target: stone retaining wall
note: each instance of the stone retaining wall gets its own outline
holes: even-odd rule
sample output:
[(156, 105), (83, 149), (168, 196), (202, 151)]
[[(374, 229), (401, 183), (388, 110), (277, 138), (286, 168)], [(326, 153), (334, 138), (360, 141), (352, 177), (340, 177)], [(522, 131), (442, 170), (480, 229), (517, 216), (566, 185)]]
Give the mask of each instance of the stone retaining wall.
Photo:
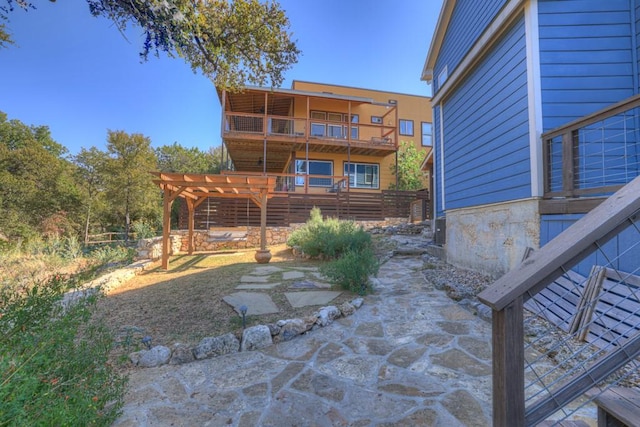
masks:
[[(256, 248), (260, 247), (260, 227), (247, 227), (247, 235), (246, 239), (231, 241), (210, 241), (208, 230), (194, 230), (194, 251), (214, 251)], [(143, 239), (138, 242), (137, 255), (136, 259), (149, 259), (156, 260), (161, 258), (162, 252), (162, 236), (149, 239)], [(289, 227), (267, 227), (266, 233), (267, 237), (267, 247), (285, 243), (292, 232), (305, 224), (293, 224)], [(183, 230), (172, 231), (171, 240), (171, 255), (188, 251), (188, 230)], [(383, 221), (358, 221), (358, 223), (368, 230), (373, 228), (394, 226), (408, 222), (406, 218), (388, 218)]]

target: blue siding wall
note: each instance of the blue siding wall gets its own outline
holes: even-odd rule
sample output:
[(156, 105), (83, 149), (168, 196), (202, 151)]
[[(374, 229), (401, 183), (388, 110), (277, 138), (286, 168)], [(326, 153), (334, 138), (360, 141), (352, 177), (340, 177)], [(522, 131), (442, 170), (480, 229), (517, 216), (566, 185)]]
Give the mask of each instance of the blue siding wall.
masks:
[[(630, 273), (639, 274), (637, 270), (640, 266), (638, 262), (640, 259), (640, 246), (636, 245), (640, 238), (640, 230), (630, 227), (608, 242), (602, 247), (602, 251), (598, 251), (588, 257), (580, 263), (574, 269), (584, 276), (588, 275), (592, 265), (607, 265), (613, 259), (612, 267), (625, 272)], [(541, 215), (541, 222), (540, 244), (543, 246), (569, 227), (584, 215)]]
[(446, 171), (445, 194), (445, 208), (450, 209), (531, 197), (529, 149), (525, 37), (524, 19), (520, 17), (497, 43), (488, 56), (475, 67), (472, 73), (445, 102), (443, 107), (444, 157)]
[(539, 24), (543, 127), (545, 131), (555, 128), (631, 96), (635, 93), (635, 35), (633, 31), (635, 20), (632, 2), (636, 0), (539, 0)]
[(442, 46), (436, 63), (434, 67), (434, 82), (433, 89), (435, 94), (440, 89), (437, 85), (437, 78), (446, 65), (449, 75), (450, 75), (497, 14), (506, 2), (506, 0), (466, 0), (464, 1), (458, 1), (455, 6), (447, 29), (444, 37)]

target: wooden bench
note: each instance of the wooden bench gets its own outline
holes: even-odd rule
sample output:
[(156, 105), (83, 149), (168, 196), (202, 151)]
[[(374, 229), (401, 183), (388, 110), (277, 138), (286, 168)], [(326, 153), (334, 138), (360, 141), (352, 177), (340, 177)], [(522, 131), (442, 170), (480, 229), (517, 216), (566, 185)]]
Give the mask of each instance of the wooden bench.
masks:
[(243, 241), (247, 241), (248, 229), (247, 227), (211, 227), (208, 232), (208, 242), (220, 242)]
[(640, 390), (629, 388), (616, 386), (607, 389), (603, 392), (597, 389), (593, 389), (587, 394), (598, 407), (598, 427), (640, 427)]

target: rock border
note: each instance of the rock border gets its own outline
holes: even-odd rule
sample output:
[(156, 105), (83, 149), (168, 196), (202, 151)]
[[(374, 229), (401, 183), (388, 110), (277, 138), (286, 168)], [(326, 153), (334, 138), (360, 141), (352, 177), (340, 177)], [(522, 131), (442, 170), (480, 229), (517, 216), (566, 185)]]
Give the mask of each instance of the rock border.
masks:
[(363, 305), (364, 299), (360, 297), (348, 302), (344, 302), (339, 307), (333, 306), (322, 307), (309, 317), (280, 320), (275, 323), (264, 325), (257, 325), (244, 329), (241, 340), (238, 340), (232, 332), (215, 337), (204, 337), (194, 348), (180, 343), (174, 344), (171, 348), (161, 345), (155, 346), (149, 349), (129, 353), (129, 359), (134, 367), (155, 367), (168, 364), (173, 365), (183, 364), (233, 353), (259, 350), (281, 342), (287, 341), (321, 327), (329, 326), (335, 319), (350, 316)]

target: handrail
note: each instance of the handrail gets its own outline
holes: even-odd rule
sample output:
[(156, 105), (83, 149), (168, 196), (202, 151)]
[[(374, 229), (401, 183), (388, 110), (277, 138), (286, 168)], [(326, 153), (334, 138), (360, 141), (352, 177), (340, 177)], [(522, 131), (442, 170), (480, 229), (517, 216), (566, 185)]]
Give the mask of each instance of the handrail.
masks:
[(492, 308), (493, 360), (493, 413), (495, 426), (515, 426), (534, 425), (566, 404), (574, 400), (595, 384), (636, 356), (640, 353), (640, 338), (629, 340), (608, 356), (568, 382), (548, 398), (541, 399), (529, 408), (525, 408), (524, 372), (525, 360), (523, 314), (525, 301), (531, 298), (621, 232), (640, 220), (640, 176), (638, 176), (539, 250), (527, 258), (517, 267), (507, 273), (478, 295), (480, 301)]
[(507, 273), (478, 295), (479, 300), (495, 310), (502, 310), (519, 297), (527, 298), (536, 293), (561, 275), (563, 271), (561, 267), (568, 268), (572, 267), (588, 255), (587, 250), (597, 244), (603, 243), (619, 231), (621, 227), (626, 227), (625, 221), (640, 211), (640, 175), (632, 181), (539, 250), (535, 252), (518, 266)]
[(589, 125), (600, 121), (605, 118), (615, 115), (633, 108), (640, 106), (640, 93), (639, 95), (635, 95), (624, 100), (606, 107), (593, 113), (546, 132), (541, 135), (543, 141), (544, 140), (554, 138), (568, 132), (574, 131)]
[[(628, 139), (628, 133), (637, 132), (638, 113), (634, 109), (640, 106), (640, 95), (636, 95), (562, 126), (541, 134), (543, 154), (544, 199), (560, 198), (575, 199), (583, 197), (603, 197), (618, 190), (633, 177), (640, 168), (636, 155), (628, 155), (627, 148), (635, 151), (635, 146), (638, 142), (636, 133)], [(633, 117), (635, 122), (631, 125), (626, 122)]]

